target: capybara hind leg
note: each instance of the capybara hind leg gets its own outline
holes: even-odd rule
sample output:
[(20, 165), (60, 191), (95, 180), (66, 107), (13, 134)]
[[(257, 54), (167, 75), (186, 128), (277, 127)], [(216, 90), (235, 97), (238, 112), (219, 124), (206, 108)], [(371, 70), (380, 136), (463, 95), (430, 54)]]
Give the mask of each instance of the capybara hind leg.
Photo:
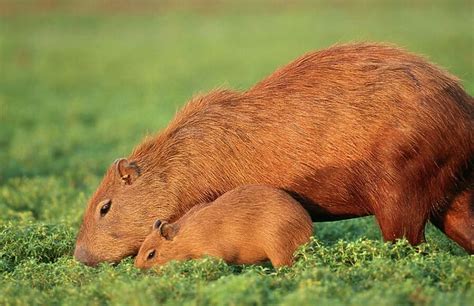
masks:
[[(424, 233), (427, 217), (414, 209), (405, 209), (396, 205), (391, 206), (386, 203), (386, 208), (374, 213), (385, 241), (394, 241), (398, 239), (406, 238), (411, 245), (417, 245), (425, 241)], [(393, 209), (388, 209), (389, 206)]]
[(447, 235), (450, 238), (456, 242), (470, 254), (474, 254), (474, 189), (470, 188), (462, 192), (456, 196), (447, 208), (447, 209), (440, 213), (434, 214), (431, 218), (431, 222)]

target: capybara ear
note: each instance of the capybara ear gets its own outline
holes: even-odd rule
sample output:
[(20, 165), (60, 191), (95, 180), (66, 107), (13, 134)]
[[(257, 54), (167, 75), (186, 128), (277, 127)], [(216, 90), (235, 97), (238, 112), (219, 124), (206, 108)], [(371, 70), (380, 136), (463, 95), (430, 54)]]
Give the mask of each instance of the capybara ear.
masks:
[(117, 159), (115, 162), (116, 167), (116, 171), (121, 180), (124, 184), (129, 185), (133, 183), (140, 174), (140, 170), (138, 166), (135, 162), (130, 162), (126, 159), (124, 158), (120, 158), (122, 159)]
[(153, 226), (154, 229), (159, 229), (162, 223), (163, 222), (159, 219), (157, 220), (156, 220)]
[(162, 235), (162, 227), (167, 225), (169, 223), (166, 221), (156, 220), (153, 226), (153, 230), (159, 231), (160, 235)]
[(164, 221), (159, 225), (159, 229), (161, 236), (167, 240), (173, 240), (173, 239), (177, 233), (178, 229), (178, 227), (174, 224), (169, 224), (168, 222)]

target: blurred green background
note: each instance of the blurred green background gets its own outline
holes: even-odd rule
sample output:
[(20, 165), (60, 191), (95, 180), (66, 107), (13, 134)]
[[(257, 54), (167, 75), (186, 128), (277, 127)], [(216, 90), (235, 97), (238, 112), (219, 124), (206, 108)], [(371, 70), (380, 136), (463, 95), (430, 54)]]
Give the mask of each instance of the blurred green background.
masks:
[(76, 233), (87, 199), (96, 187), (104, 171), (115, 158), (126, 156), (143, 137), (166, 126), (177, 110), (194, 94), (218, 87), (247, 88), (279, 67), (306, 52), (339, 43), (362, 41), (390, 42), (425, 56), (459, 77), (470, 94), (474, 94), (474, 1), (144, 1), (0, 0), (0, 304), (56, 304), (151, 303), (230, 304), (302, 303), (307, 304), (443, 304), (447, 302), (462, 305), (474, 298), (472, 286), (473, 260), (436, 230), (428, 228), (427, 254), (422, 254), (404, 244), (391, 246), (381, 243), (377, 227), (372, 218), (316, 224), (316, 239), (302, 254), (303, 259), (297, 267), (280, 272), (264, 267), (233, 267), (207, 260), (169, 266), (160, 276), (138, 273), (127, 260), (116, 268), (105, 265), (97, 269), (89, 269), (74, 262), (70, 256)]

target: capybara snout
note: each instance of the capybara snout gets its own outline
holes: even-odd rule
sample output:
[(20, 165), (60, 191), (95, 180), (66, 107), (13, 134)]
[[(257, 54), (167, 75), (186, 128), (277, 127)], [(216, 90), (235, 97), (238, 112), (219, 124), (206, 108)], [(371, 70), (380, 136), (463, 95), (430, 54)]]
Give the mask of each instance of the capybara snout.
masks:
[(228, 263), (243, 264), (251, 264), (269, 260), (276, 267), (293, 264), (293, 254), (299, 246), (309, 241), (312, 231), (312, 222), (310, 216), (300, 204), (285, 192), (269, 186), (253, 185), (239, 187), (226, 193), (211, 203), (200, 204), (194, 207), (180, 219), (174, 223), (158, 220), (154, 223), (152, 230), (143, 243), (135, 260), (135, 265), (140, 268), (149, 268), (155, 265), (164, 264), (171, 260), (180, 260), (198, 258), (206, 255), (222, 258)]
[(76, 245), (76, 247), (74, 251), (74, 257), (81, 262), (89, 266), (95, 266), (99, 261), (94, 255), (89, 252), (87, 248), (85, 248), (81, 245)]

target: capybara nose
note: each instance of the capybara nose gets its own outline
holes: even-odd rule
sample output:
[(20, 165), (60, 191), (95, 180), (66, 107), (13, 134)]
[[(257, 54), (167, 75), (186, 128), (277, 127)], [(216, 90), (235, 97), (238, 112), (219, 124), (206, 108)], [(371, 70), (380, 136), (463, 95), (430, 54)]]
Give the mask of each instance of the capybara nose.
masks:
[(89, 266), (93, 266), (97, 265), (98, 261), (97, 260), (88, 250), (81, 246), (76, 246), (74, 253), (74, 255), (75, 259), (82, 263), (87, 265)]

